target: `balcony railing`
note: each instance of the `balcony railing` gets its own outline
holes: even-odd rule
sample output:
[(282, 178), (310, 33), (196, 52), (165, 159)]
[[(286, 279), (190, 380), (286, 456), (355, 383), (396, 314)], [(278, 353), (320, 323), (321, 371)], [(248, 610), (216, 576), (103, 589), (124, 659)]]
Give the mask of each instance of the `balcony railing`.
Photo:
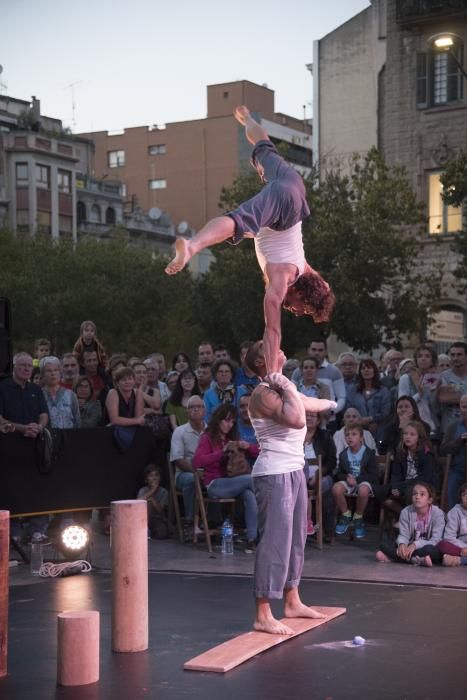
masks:
[(452, 15), (465, 15), (467, 18), (467, 0), (396, 0), (396, 16), (397, 20), (400, 25), (410, 25)]

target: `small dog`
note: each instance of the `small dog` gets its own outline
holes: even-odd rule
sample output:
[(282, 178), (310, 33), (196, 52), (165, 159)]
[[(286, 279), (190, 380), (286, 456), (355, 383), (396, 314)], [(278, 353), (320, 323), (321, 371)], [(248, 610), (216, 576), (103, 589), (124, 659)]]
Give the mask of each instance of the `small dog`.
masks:
[(245, 450), (240, 449), (236, 442), (229, 443), (225, 452), (227, 461), (226, 464), (227, 477), (232, 477), (251, 473), (251, 467), (246, 457)]

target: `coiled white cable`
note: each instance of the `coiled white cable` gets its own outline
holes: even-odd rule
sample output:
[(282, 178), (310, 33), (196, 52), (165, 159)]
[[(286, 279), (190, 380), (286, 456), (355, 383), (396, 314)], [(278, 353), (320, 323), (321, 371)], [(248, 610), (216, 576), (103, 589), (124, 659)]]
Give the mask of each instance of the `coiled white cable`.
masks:
[(63, 576), (80, 573), (86, 573), (92, 570), (91, 564), (85, 560), (76, 560), (78, 561), (66, 562), (59, 564), (54, 564), (50, 562), (46, 562), (42, 564), (39, 573), (40, 577), (54, 577)]

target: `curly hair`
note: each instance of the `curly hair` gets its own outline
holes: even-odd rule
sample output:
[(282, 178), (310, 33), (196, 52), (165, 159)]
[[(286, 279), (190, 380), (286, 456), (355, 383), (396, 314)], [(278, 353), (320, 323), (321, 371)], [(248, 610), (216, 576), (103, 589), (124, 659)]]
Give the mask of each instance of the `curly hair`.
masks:
[(301, 294), (304, 302), (304, 315), (310, 315), (316, 323), (321, 323), (329, 321), (333, 311), (336, 300), (331, 288), (320, 274), (314, 270), (300, 275), (294, 284), (290, 288), (295, 290)]

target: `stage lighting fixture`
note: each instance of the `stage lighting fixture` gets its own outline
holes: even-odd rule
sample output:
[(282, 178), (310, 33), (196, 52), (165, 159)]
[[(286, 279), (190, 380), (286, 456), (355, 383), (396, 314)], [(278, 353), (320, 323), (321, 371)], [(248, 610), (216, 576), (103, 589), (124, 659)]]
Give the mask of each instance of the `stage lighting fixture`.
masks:
[(72, 556), (77, 557), (86, 550), (89, 544), (89, 533), (86, 528), (80, 525), (73, 524), (65, 527), (61, 532), (59, 537), (60, 543), (60, 548), (63, 554), (68, 557)]

